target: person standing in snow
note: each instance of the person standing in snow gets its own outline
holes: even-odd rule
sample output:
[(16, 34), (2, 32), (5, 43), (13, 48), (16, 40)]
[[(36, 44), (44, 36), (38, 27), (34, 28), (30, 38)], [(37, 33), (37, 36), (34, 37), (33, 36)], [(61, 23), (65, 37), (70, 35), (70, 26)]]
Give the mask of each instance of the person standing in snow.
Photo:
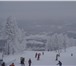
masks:
[(40, 60), (40, 56), (41, 54), (39, 52), (37, 59), (38, 60)]
[(21, 57), (20, 59), (20, 63), (23, 64), (24, 64), (25, 58)]
[(3, 61), (2, 66), (5, 66), (5, 62), (4, 63)]
[(71, 53), (71, 56), (73, 56), (73, 53)]
[(57, 65), (62, 66), (62, 62), (60, 61), (59, 60)]
[(56, 54), (56, 61), (59, 59), (57, 58), (61, 56), (58, 54)]
[(35, 55), (35, 59), (37, 56), (37, 52)]
[(31, 60), (30, 58), (28, 61), (29, 66), (31, 66), (32, 61)]
[(25, 62), (24, 64), (25, 61), (25, 58), (24, 57), (20, 57), (20, 62), (21, 66), (25, 66)]
[(15, 66), (13, 62), (10, 66)]

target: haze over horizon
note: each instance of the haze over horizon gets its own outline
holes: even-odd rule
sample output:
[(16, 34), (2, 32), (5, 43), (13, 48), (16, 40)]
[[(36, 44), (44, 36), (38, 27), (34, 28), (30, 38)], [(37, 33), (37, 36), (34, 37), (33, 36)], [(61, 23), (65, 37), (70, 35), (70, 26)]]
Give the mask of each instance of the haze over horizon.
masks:
[(10, 2), (0, 2), (0, 19), (5, 19), (9, 17), (7, 16), (15, 16), (16, 18), (16, 22), (17, 20), (18, 24), (20, 27), (25, 29), (25, 31), (29, 31), (32, 32), (30, 31), (39, 32), (46, 32), (51, 31), (49, 32), (54, 31), (61, 30), (59, 31), (66, 30), (70, 31), (68, 30), (76, 31), (75, 27), (76, 23), (76, 2), (64, 2), (66, 1), (62, 2), (63, 1), (59, 2), (54, 1), (56, 2), (47, 2), (49, 1), (45, 2), (39, 2), (41, 1), (37, 2), (30, 2), (32, 1), (28, 2), (14, 2), (8, 1)]

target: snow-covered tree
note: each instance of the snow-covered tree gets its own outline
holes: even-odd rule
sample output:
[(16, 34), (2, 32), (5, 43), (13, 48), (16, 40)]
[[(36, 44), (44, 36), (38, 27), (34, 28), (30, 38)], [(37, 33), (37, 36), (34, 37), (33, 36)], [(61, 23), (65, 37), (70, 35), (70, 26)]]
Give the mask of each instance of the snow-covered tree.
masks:
[(7, 54), (14, 53), (14, 50), (15, 52), (17, 48), (17, 46), (15, 50), (16, 40), (18, 40), (16, 38), (17, 34), (16, 36), (17, 32), (17, 30), (18, 28), (15, 20), (14, 17), (10, 16), (9, 18), (8, 16), (5, 26), (5, 37), (7, 41), (6, 47), (6, 51), (5, 51)]
[[(23, 37), (22, 35), (25, 35), (21, 32), (21, 30), (18, 28), (18, 26), (14, 17), (11, 16), (7, 18), (7, 20), (5, 25), (5, 37), (7, 41), (7, 43), (5, 47), (6, 47), (5, 53), (6, 52), (6, 54), (12, 54), (16, 52), (20, 52), (21, 50), (25, 49), (24, 42), (26, 40), (22, 39)], [(23, 46), (23, 47), (22, 46)], [(24, 48), (23, 48), (24, 47)]]

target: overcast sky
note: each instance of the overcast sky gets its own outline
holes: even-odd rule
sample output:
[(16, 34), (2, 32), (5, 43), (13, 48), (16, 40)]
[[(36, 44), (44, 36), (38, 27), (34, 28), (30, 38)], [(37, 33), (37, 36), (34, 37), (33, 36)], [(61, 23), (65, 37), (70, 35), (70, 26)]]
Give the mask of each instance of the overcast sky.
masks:
[[(66, 2), (60, 1), (62, 2), (55, 2), (57, 1), (53, 2), (48, 1), (46, 2), (36, 2), (38, 1), (34, 2), (29, 1), (31, 2), (10, 2), (6, 1), (8, 2), (0, 2), (0, 18), (7, 19), (7, 17), (11, 16), (15, 16), (15, 17), (17, 21), (18, 23), (19, 21), (19, 26), (24, 28), (26, 32), (27, 31), (38, 31), (36, 32), (41, 31), (39, 32), (43, 31), (47, 31), (45, 32), (50, 31), (56, 31), (57, 29), (61, 29), (62, 30), (65, 29), (66, 29), (65, 26), (66, 26), (65, 23), (68, 25), (73, 22), (76, 23), (76, 2)], [(72, 25), (67, 29), (68, 31), (68, 29), (73, 30), (73, 29), (76, 30), (75, 28), (76, 24)], [(62, 29), (61, 28), (64, 28)]]
[(16, 19), (21, 20), (19, 19), (23, 20), (28, 19), (29, 20), (33, 20), (48, 19), (55, 19), (68, 18), (72, 18), (70, 17), (75, 18), (76, 18), (76, 2), (0, 2), (0, 16), (1, 18), (5, 18), (9, 16), (13, 16), (12, 15), (16, 17)]

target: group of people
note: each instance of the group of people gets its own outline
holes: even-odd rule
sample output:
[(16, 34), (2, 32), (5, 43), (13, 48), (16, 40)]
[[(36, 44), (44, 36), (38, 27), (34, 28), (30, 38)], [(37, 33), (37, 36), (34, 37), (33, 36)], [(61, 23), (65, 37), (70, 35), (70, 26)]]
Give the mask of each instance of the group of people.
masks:
[[(6, 63), (3, 61), (0, 65), (1, 66), (6, 66)], [(14, 65), (16, 64), (12, 63), (8, 66), (16, 66)]]
[[(58, 61), (57, 65), (62, 66), (62, 62), (57, 59), (60, 57), (60, 54), (56, 54), (56, 59), (54, 60)], [(40, 60), (41, 53), (37, 53), (36, 51), (35, 56), (36, 59), (37, 57), (37, 60)], [(42, 55), (44, 55), (44, 52), (42, 52)]]
[[(25, 63), (25, 58), (21, 57), (20, 59), (20, 63), (22, 66), (26, 66), (25, 65), (24, 61)], [(28, 63), (29, 66), (31, 66), (32, 60), (31, 62), (31, 58), (29, 58)]]
[(57, 65), (62, 66), (62, 62), (58, 59), (60, 56), (60, 54), (56, 54), (56, 61), (58, 61)]
[[(41, 53), (35, 53), (35, 58), (37, 58), (37, 60), (40, 60)], [(43, 54), (44, 54), (44, 53), (43, 52)]]
[[(37, 53), (36, 51), (35, 56), (36, 59), (37, 57), (37, 60), (40, 60), (41, 53)], [(42, 55), (44, 55), (44, 52), (42, 52)]]
[[(56, 54), (56, 59), (54, 60), (58, 61), (57, 65), (62, 66), (62, 62), (59, 60), (60, 54)], [(25, 66), (25, 58), (24, 57), (20, 57), (20, 62), (21, 66)], [(41, 53), (37, 53), (36, 51), (35, 56), (36, 59), (37, 57), (37, 60), (40, 60)], [(28, 61), (28, 66), (31, 66), (32, 61), (30, 57)], [(5, 62), (3, 62), (2, 61), (1, 66), (6, 66)], [(8, 66), (15, 66), (15, 64), (13, 63)], [(42, 52), (42, 55), (44, 55), (44, 52)], [(73, 56), (73, 53), (71, 53), (71, 56)]]
[[(21, 66), (25, 66), (25, 58), (21, 57), (20, 58), (20, 62)], [(32, 62), (30, 57), (28, 61), (28, 66), (32, 66), (31, 65)], [(15, 64), (13, 63), (8, 66), (15, 66)], [(4, 66), (6, 65), (1, 65)]]
[[(56, 54), (56, 61), (58, 61), (58, 63), (57, 65), (62, 66), (62, 62), (59, 60), (58, 59), (59, 56), (60, 58), (60, 54)], [(71, 56), (73, 56), (73, 53), (71, 53)]]
[[(57, 65), (62, 66), (62, 62), (58, 60), (58, 57), (60, 57), (60, 54), (56, 54), (56, 61), (58, 61)], [(25, 58), (21, 57), (20, 59), (20, 63), (22, 66), (26, 66), (25, 65), (24, 61), (25, 63)], [(35, 53), (35, 58), (37, 58), (37, 60), (40, 60), (40, 57), (41, 53)], [(31, 66), (32, 60), (31, 62), (31, 58), (29, 58), (28, 63), (29, 66)], [(15, 64), (13, 63), (9, 66), (15, 66)], [(5, 64), (4, 62), (2, 66), (5, 66)], [(44, 55), (44, 52), (42, 52), (42, 55)]]
[(5, 62), (2, 62), (1, 66), (5, 66)]
[(56, 62), (58, 59), (59, 56), (60, 58), (60, 54), (56, 54)]

